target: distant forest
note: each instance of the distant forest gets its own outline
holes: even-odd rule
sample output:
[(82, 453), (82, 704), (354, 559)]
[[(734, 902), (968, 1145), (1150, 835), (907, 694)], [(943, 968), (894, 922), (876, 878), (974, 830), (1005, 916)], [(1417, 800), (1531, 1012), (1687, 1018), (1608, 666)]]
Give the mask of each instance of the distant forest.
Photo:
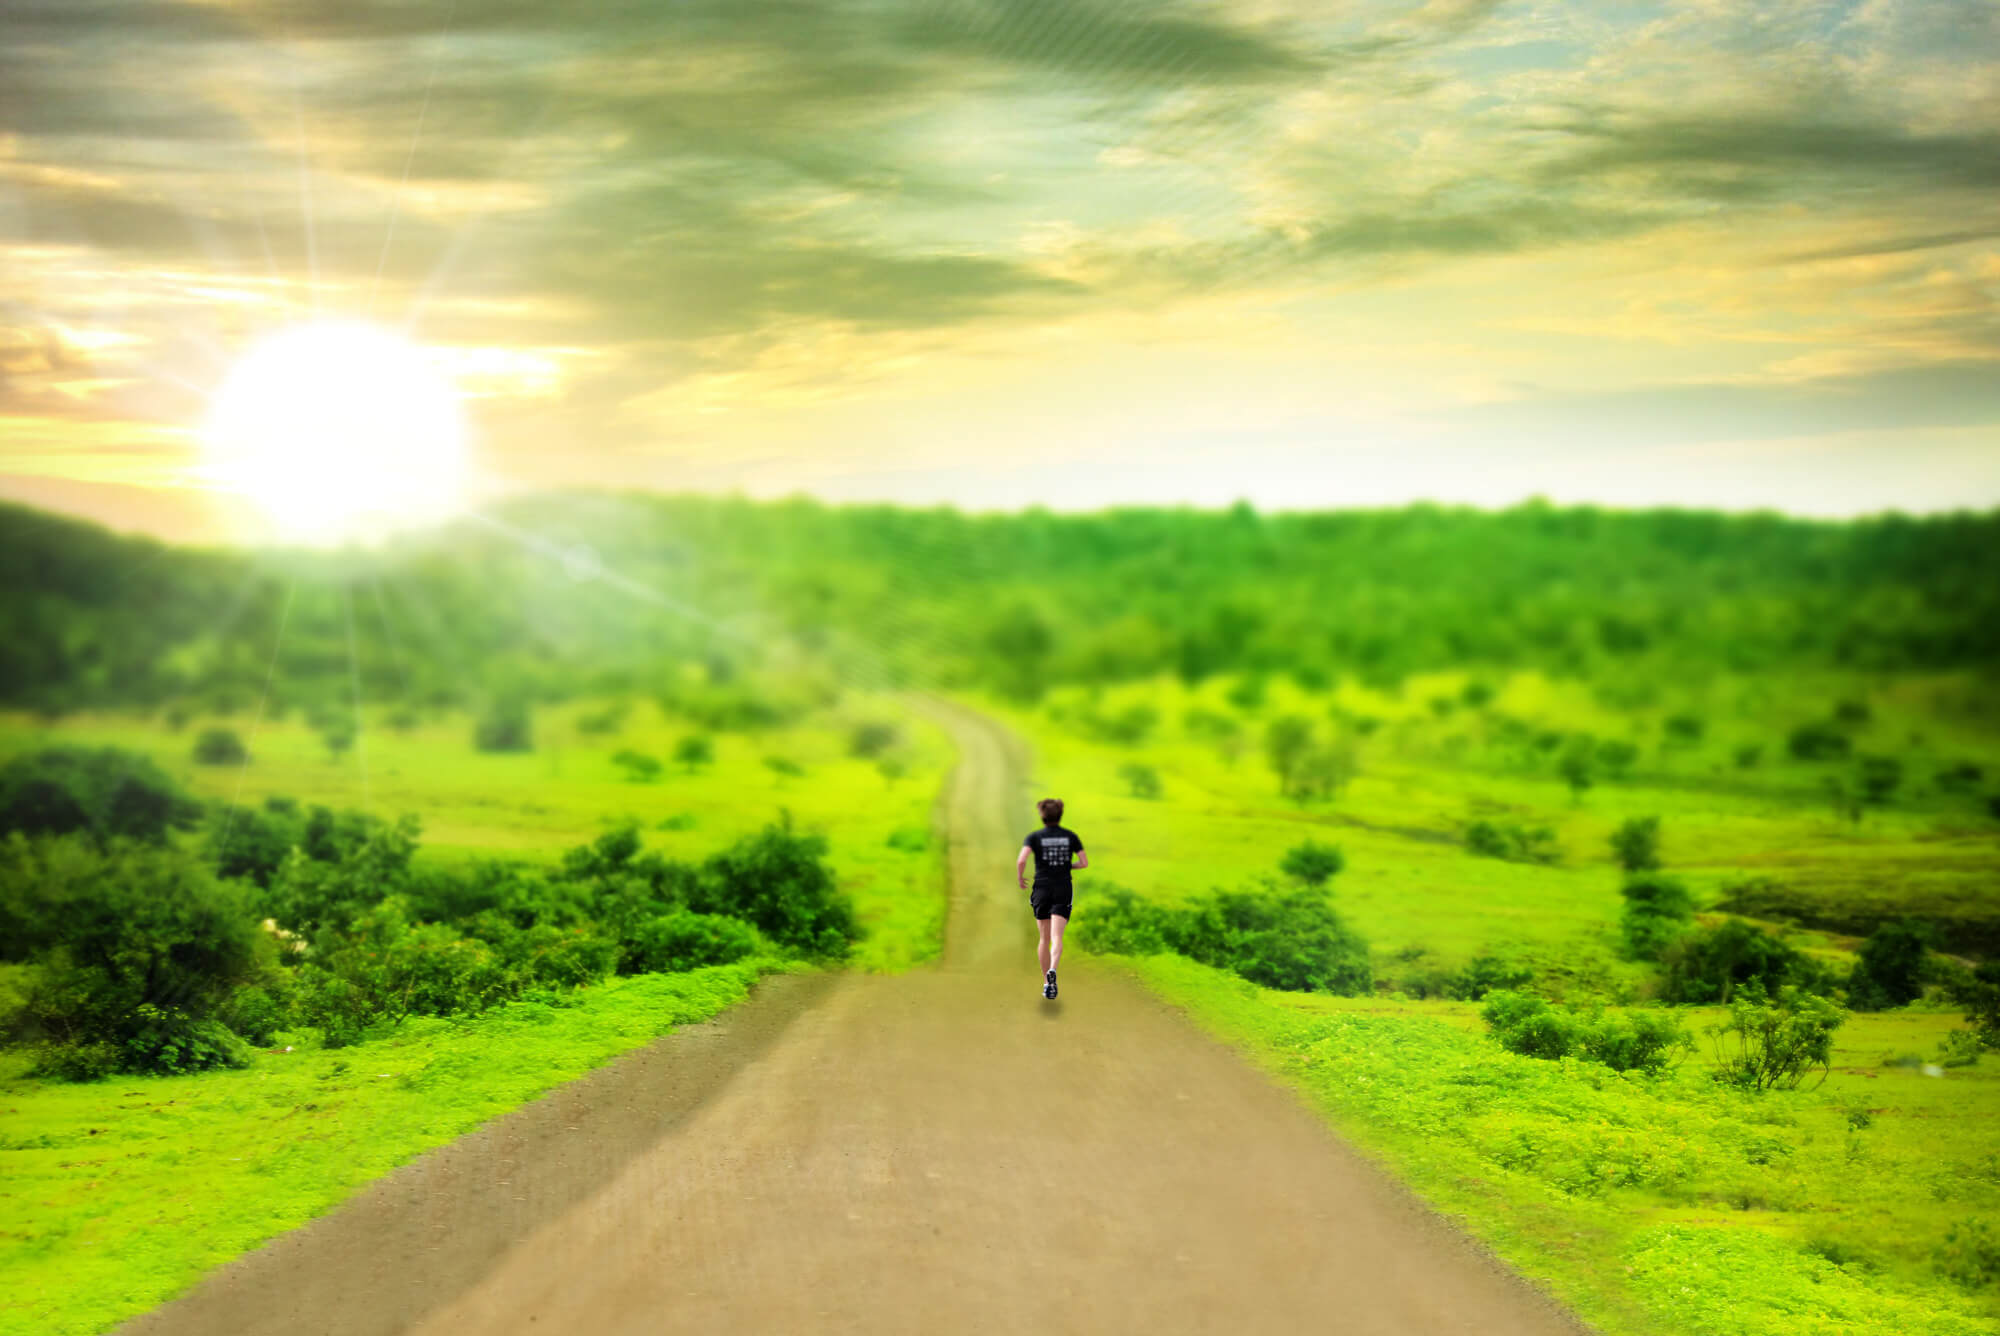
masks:
[(0, 508), (0, 701), (52, 714), (110, 704), (235, 710), (268, 698), (279, 709), (352, 698), (430, 710), (507, 696), (540, 699), (658, 689), (667, 663), (702, 664), (711, 685), (748, 671), (814, 673), (879, 684), (986, 685), (1029, 700), (1048, 687), (1174, 673), (1188, 680), (1239, 672), (1288, 674), (1316, 686), (1350, 675), (1379, 686), (1431, 668), (1527, 668), (1595, 678), (1622, 666), (1654, 672), (1785, 669), (1931, 670), (2000, 665), (2000, 512), (1837, 522), (1671, 510), (1625, 512), (1531, 503), (1498, 512), (1431, 506), (1318, 513), (1128, 509), (1087, 515), (1005, 514), (626, 494), (554, 493), (519, 498), (451, 526), (365, 551), (233, 551), (173, 547), (27, 508)]

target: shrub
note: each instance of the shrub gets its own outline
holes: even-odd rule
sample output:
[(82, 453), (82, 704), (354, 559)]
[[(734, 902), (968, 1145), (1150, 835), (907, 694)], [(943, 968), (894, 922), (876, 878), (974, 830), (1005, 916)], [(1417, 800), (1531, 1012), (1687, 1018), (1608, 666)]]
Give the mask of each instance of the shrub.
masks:
[(1855, 1010), (1876, 1011), (1904, 1006), (1921, 996), (1927, 972), (1928, 948), (1932, 936), (1928, 926), (1915, 921), (1905, 920), (1879, 926), (1863, 943), (1848, 983), (1848, 1002)]
[(646, 921), (627, 944), (619, 968), (622, 973), (679, 972), (717, 964), (728, 964), (756, 953), (760, 945), (756, 930), (738, 918), (681, 910)]
[(1287, 851), (1280, 863), (1280, 871), (1312, 888), (1318, 888), (1343, 870), (1345, 865), (1344, 854), (1337, 846), (1307, 840)]
[(731, 915), (749, 922), (781, 946), (822, 956), (842, 956), (859, 934), (851, 901), (837, 890), (831, 870), (822, 862), (828, 846), (824, 836), (796, 834), (787, 813), (780, 823), (772, 824), (706, 860), (688, 906), (699, 912)]
[(1598, 745), (1596, 759), (1607, 775), (1615, 779), (1621, 779), (1627, 776), (1639, 759), (1639, 749), (1634, 743), (1622, 740), (1606, 740)]
[(1484, 707), (1494, 699), (1495, 690), (1490, 683), (1474, 678), (1463, 685), (1459, 697), (1462, 703), (1468, 707), (1476, 709)]
[(1465, 829), (1465, 841), (1468, 851), (1476, 855), (1523, 863), (1552, 864), (1559, 860), (1560, 854), (1553, 829), (1545, 826), (1527, 827), (1515, 823), (1481, 820), (1470, 822)]
[(118, 842), (102, 850), (75, 835), (32, 842), (16, 833), (0, 850), (0, 958), (36, 958), (41, 965), (22, 1008), (26, 1024), (56, 1047), (77, 1051), (55, 1063), (79, 1070), (102, 1056), (99, 1044), (117, 1051), (117, 1070), (180, 1071), (238, 1063), (241, 1045), (217, 1036), (216, 1011), (234, 987), (257, 974), (261, 939), (240, 885), (217, 880), (207, 867), (182, 850)]
[(622, 749), (612, 757), (613, 764), (624, 770), (628, 782), (642, 783), (653, 782), (662, 770), (661, 762), (653, 756), (629, 748)]
[(475, 724), (475, 747), (482, 752), (524, 752), (532, 749), (532, 721), (528, 701), (518, 696), (508, 696), (495, 700)]
[(1872, 721), (1872, 710), (1866, 701), (1850, 698), (1838, 701), (1834, 707), (1833, 718), (1839, 724), (1848, 727), (1863, 727)]
[(232, 728), (214, 726), (203, 730), (196, 740), (192, 755), (195, 763), (207, 765), (225, 765), (242, 764), (250, 758), (247, 748), (239, 736)]
[(1830, 1070), (1833, 1034), (1844, 1022), (1847, 1014), (1830, 1000), (1792, 985), (1782, 986), (1773, 997), (1758, 979), (1746, 983), (1729, 1002), (1729, 1021), (1707, 1028), (1716, 1045), (1717, 1079), (1759, 1092), (1773, 1088), (1796, 1089), (1814, 1068), (1820, 1069), (1823, 1079)]
[(1612, 833), (1610, 842), (1615, 859), (1624, 870), (1635, 873), (1657, 870), (1661, 865), (1659, 850), (1660, 817), (1654, 816), (1629, 818)]
[(708, 736), (696, 734), (681, 738), (676, 745), (672, 759), (691, 773), (714, 762), (714, 752), (712, 740)]
[(1159, 775), (1152, 766), (1136, 762), (1128, 762), (1120, 766), (1118, 774), (1125, 782), (1132, 797), (1147, 800), (1158, 800), (1162, 795), (1162, 787)]
[(1272, 720), (1265, 729), (1264, 746), (1267, 762), (1284, 788), (1298, 762), (1313, 745), (1314, 733), (1312, 722), (1301, 715), (1287, 714)]
[(1756, 768), (1761, 762), (1764, 748), (1759, 744), (1750, 743), (1740, 745), (1733, 751), (1733, 760), (1736, 768), (1746, 770)]
[(1677, 745), (1690, 746), (1697, 744), (1704, 738), (1706, 727), (1705, 720), (1698, 716), (1682, 713), (1667, 717), (1663, 722), (1663, 732), (1668, 741)]
[(907, 852), (921, 852), (930, 847), (932, 842), (931, 831), (917, 827), (899, 827), (888, 836), (885, 842), (888, 847)]
[(1934, 1252), (1934, 1263), (1939, 1273), (1967, 1289), (1982, 1290), (2000, 1285), (2000, 1236), (1985, 1219), (1970, 1218), (1955, 1223), (1947, 1229), (1943, 1242)]
[(1989, 960), (1970, 971), (1954, 977), (1948, 986), (1948, 993), (1954, 1003), (1964, 1009), (1966, 1021), (1983, 1046), (2000, 1052), (2000, 961)]
[(1657, 960), (1693, 926), (1693, 898), (1681, 881), (1656, 873), (1641, 873), (1628, 877), (1621, 891), (1625, 904), (1620, 923), (1623, 942), (1627, 955), (1634, 960)]
[(865, 759), (874, 759), (883, 755), (896, 745), (899, 738), (898, 730), (893, 724), (877, 721), (858, 723), (851, 732), (849, 750), (851, 755)]
[(1328, 743), (1308, 746), (1294, 761), (1282, 778), (1281, 788), (1285, 795), (1302, 804), (1331, 797), (1352, 779), (1358, 768), (1354, 749), (1346, 744)]
[(1152, 706), (1142, 702), (1129, 705), (1114, 715), (1108, 716), (1092, 715), (1087, 721), (1088, 729), (1100, 739), (1117, 745), (1136, 746), (1148, 737), (1159, 722), (1159, 712)]
[(203, 808), (146, 756), (116, 748), (87, 748), (67, 745), (47, 748), (11, 759), (0, 770), (0, 832), (59, 835), (81, 830), (101, 841), (121, 836), (155, 845), (164, 841), (171, 830), (193, 827)]
[(278, 1032), (289, 1028), (293, 1022), (295, 1007), (292, 991), (293, 981), (288, 972), (278, 971), (267, 976), (265, 982), (236, 988), (223, 1002), (217, 1014), (222, 1024), (251, 1044), (261, 1047), (270, 1045)]
[(1663, 1000), (1674, 1003), (1703, 1004), (1729, 1003), (1739, 988), (1755, 985), (1761, 993), (1770, 994), (1787, 985), (1824, 985), (1824, 971), (1797, 949), (1741, 919), (1728, 919), (1714, 926), (1691, 933), (1675, 942), (1662, 956), (1665, 967), (1661, 993)]
[(1865, 755), (1860, 757), (1856, 782), (1858, 796), (1861, 803), (1874, 806), (1885, 806), (1902, 784), (1904, 769), (1902, 761), (1897, 757), (1882, 755)]
[(1788, 737), (1788, 749), (1794, 758), (1807, 761), (1825, 761), (1842, 759), (1850, 753), (1851, 745), (1845, 733), (1828, 721), (1812, 721), (1796, 727)]
[(1934, 777), (1934, 783), (1941, 792), (1965, 792), (1976, 786), (1984, 777), (1983, 768), (1978, 764), (1967, 761), (1960, 761), (1937, 771)]
[(1596, 743), (1589, 735), (1579, 734), (1564, 749), (1558, 760), (1558, 772), (1572, 792), (1573, 800), (1580, 800), (1584, 792), (1594, 786)]
[(1132, 955), (1153, 955), (1171, 950), (1168, 940), (1168, 926), (1176, 911), (1139, 898), (1129, 888), (1101, 882), (1093, 895), (1090, 914), (1077, 921), (1077, 932), (1083, 942), (1091, 951)]
[(601, 709), (580, 714), (575, 721), (575, 726), (580, 733), (591, 736), (614, 734), (621, 730), (630, 710), (630, 702), (619, 701), (606, 705)]
[(1444, 996), (1460, 1000), (1481, 1000), (1496, 990), (1521, 988), (1533, 979), (1533, 970), (1524, 965), (1505, 961), (1490, 954), (1481, 954), (1445, 979), (1442, 989)]
[(1252, 982), (1276, 989), (1358, 995), (1371, 991), (1373, 982), (1366, 943), (1345, 924), (1326, 897), (1308, 889), (1281, 894), (1218, 891), (1168, 921), (1168, 944), (1177, 952), (1204, 964), (1229, 969)]
[(1670, 1015), (1658, 1010), (1642, 1010), (1619, 1014), (1598, 1009), (1585, 1014), (1552, 1005), (1543, 999), (1508, 990), (1490, 991), (1480, 1013), (1497, 1041), (1510, 1051), (1526, 1056), (1552, 1060), (1567, 1057), (1583, 1058), (1622, 1071), (1660, 1072), (1671, 1064), (1676, 1055), (1693, 1047), (1687, 1031)]
[(304, 839), (305, 821), (293, 800), (273, 795), (258, 809), (219, 803), (211, 812), (205, 846), (219, 876), (247, 879), (262, 887), (268, 887), (292, 849)]
[(778, 755), (768, 755), (763, 758), (763, 764), (780, 779), (800, 777), (805, 774), (804, 767), (790, 758)]

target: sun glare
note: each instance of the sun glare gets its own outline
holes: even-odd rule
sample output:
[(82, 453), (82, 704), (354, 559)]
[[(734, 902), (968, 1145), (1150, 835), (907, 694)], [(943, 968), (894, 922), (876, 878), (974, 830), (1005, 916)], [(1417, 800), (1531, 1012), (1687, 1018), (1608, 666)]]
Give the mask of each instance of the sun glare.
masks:
[(467, 469), (464, 425), (454, 389), (410, 342), (369, 324), (321, 322), (287, 328), (259, 342), (233, 367), (214, 399), (206, 430), (210, 470), (218, 483), (258, 505), (282, 538), (318, 543), (373, 537), (391, 530), (446, 518), (462, 505)]

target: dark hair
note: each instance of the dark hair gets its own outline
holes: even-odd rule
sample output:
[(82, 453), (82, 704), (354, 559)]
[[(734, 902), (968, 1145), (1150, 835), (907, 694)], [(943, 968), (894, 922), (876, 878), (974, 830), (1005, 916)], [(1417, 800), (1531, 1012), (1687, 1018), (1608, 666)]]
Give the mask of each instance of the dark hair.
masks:
[(1064, 807), (1062, 800), (1054, 798), (1044, 798), (1037, 803), (1037, 808), (1045, 823), (1051, 825), (1059, 823), (1063, 815)]

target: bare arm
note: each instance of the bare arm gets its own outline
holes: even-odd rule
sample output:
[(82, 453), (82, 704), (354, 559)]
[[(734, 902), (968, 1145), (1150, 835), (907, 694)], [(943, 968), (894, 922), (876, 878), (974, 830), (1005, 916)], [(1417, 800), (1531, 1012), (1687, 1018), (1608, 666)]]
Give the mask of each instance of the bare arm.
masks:
[(1080, 869), (1089, 867), (1089, 863), (1087, 851), (1083, 850), (1079, 850), (1075, 855), (1072, 862), (1072, 867)]
[(1018, 854), (1016, 867), (1017, 877), (1017, 882), (1021, 889), (1027, 889), (1026, 868), (1030, 855), (1030, 850), (1024, 845)]

